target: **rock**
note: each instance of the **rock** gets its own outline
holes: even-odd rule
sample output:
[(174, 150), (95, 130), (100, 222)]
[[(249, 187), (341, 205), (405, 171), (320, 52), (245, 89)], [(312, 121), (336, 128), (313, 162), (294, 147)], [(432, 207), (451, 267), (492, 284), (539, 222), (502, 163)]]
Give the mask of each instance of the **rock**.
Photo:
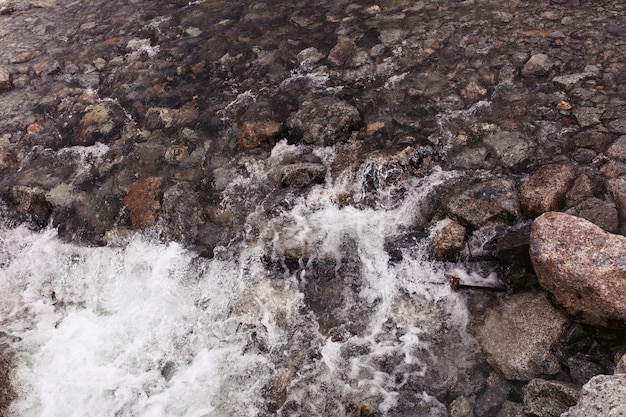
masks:
[(607, 191), (615, 203), (619, 211), (619, 213), (622, 218), (626, 217), (626, 177), (621, 177), (619, 178), (611, 179), (606, 182)]
[(523, 77), (527, 77), (544, 76), (548, 74), (554, 65), (552, 61), (548, 55), (544, 54), (536, 54), (531, 56), (522, 69), (521, 73)]
[(353, 40), (348, 39), (340, 40), (331, 50), (328, 57), (328, 61), (335, 66), (341, 66), (345, 64), (352, 56), (356, 50), (356, 45)]
[(494, 155), (504, 167), (511, 168), (519, 168), (532, 157), (534, 150), (533, 142), (525, 136), (517, 132), (511, 132), (503, 131), (488, 136), (482, 141), (492, 149)]
[(129, 211), (131, 221), (133, 228), (139, 229), (148, 227), (152, 225), (156, 219), (161, 206), (158, 195), (163, 178), (159, 177), (150, 177), (137, 181), (129, 185), (124, 201)]
[(508, 381), (505, 380), (502, 376), (495, 372), (492, 372), (487, 379), (487, 385), (484, 391), (477, 396), (475, 410), (476, 417), (486, 417), (494, 415), (496, 411), (500, 408), (507, 398), (512, 388)]
[(468, 398), (464, 396), (459, 396), (450, 404), (449, 411), (449, 417), (475, 417), (474, 408), (473, 402)]
[(298, 111), (290, 115), (287, 122), (287, 127), (296, 134), (302, 136), (302, 142), (306, 144), (313, 144), (323, 146), (331, 145), (339, 141), (345, 140), (349, 138), (351, 132), (359, 127), (361, 122), (361, 117), (357, 109), (353, 106), (344, 101), (329, 97), (325, 97), (312, 101), (308, 101), (303, 103)]
[(278, 123), (273, 121), (259, 121), (257, 122), (246, 122), (241, 130), (239, 134), (238, 142), (243, 148), (248, 149), (256, 148), (267, 142), (271, 139), (277, 136), (282, 126)]
[(483, 351), (487, 354), (489, 362), (499, 369), (508, 380), (530, 380), (545, 372), (545, 362), (550, 359), (551, 352), (567, 325), (567, 320), (564, 315), (554, 308), (543, 293), (520, 293), (506, 299), (499, 305), (488, 311), (484, 323), (478, 328), (477, 337)]
[(522, 404), (516, 403), (509, 401), (505, 401), (502, 405), (496, 417), (528, 417), (524, 412), (524, 407)]
[(577, 120), (580, 127), (585, 128), (596, 125), (600, 123), (600, 117), (603, 111), (594, 107), (578, 107), (573, 110), (573, 113)]
[(614, 133), (616, 133), (622, 135), (626, 134), (626, 118), (621, 118), (619, 119), (613, 120), (609, 122), (606, 122), (605, 125), (609, 132)]
[(98, 142), (108, 144), (112, 142), (120, 136), (120, 129), (123, 125), (126, 119), (125, 111), (116, 104), (109, 102), (102, 102), (89, 107), (83, 115), (77, 128), (74, 134), (70, 133), (70, 143), (74, 145), (90, 146)]
[(41, 51), (37, 50), (33, 50), (29, 51), (24, 51), (12, 56), (9, 61), (12, 64), (18, 64), (27, 62), (41, 55)]
[(294, 187), (303, 188), (315, 184), (320, 184), (324, 182), (326, 171), (325, 166), (321, 164), (304, 162), (306, 163), (296, 163), (283, 166), (279, 168), (279, 184), (283, 187)]
[(192, 188), (188, 182), (181, 182), (167, 189), (164, 193), (161, 213), (159, 222), (162, 226), (163, 232), (167, 240), (190, 244), (194, 242), (198, 233), (198, 217), (197, 208), (199, 205), (198, 195)]
[(46, 192), (40, 188), (23, 186), (15, 186), (7, 191), (4, 196), (7, 204), (20, 214), (41, 227), (47, 224), (52, 212), (52, 207), (46, 198)]
[(462, 249), (466, 234), (466, 228), (462, 225), (449, 219), (441, 228), (437, 234), (435, 245), (435, 256), (439, 258), (446, 258), (453, 257)]
[(18, 162), (16, 157), (13, 153), (13, 152), (8, 151), (0, 150), (0, 172), (16, 167)]
[(570, 408), (561, 415), (561, 417), (588, 417), (592, 416), (615, 417), (620, 417), (626, 415), (626, 404), (623, 399), (626, 398), (626, 375), (598, 375), (593, 378), (586, 384), (582, 388), (577, 404)]
[(300, 51), (296, 57), (301, 66), (306, 67), (312, 66), (317, 63), (324, 58), (324, 54), (321, 53), (318, 49), (313, 47), (309, 47)]
[(12, 88), (12, 77), (10, 72), (5, 68), (0, 67), (0, 92), (6, 91)]
[(589, 324), (604, 326), (623, 324), (626, 318), (626, 237), (610, 234), (587, 220), (564, 213), (548, 212), (536, 219), (532, 225), (530, 252), (533, 265), (541, 286), (552, 294), (557, 303), (561, 304), (573, 316)]
[(187, 146), (179, 145), (174, 145), (167, 147), (166, 151), (164, 156), (167, 163), (171, 165), (179, 165), (186, 160), (189, 156), (189, 150)]
[(570, 407), (575, 404), (578, 398), (580, 389), (574, 384), (558, 381), (551, 381), (540, 379), (533, 379), (523, 388), (524, 398), (524, 410), (527, 415), (535, 417), (558, 417)]
[(598, 188), (591, 180), (586, 174), (580, 174), (575, 180), (573, 184), (566, 194), (566, 202), (567, 206), (571, 206), (575, 205), (588, 198), (593, 197), (594, 193), (594, 190)]
[(460, 95), (469, 103), (474, 103), (484, 97), (487, 93), (487, 89), (482, 86), (481, 84), (474, 80), (472, 80), (460, 91)]
[(606, 152), (607, 156), (612, 159), (616, 159), (621, 161), (626, 160), (626, 135), (622, 135), (617, 138), (609, 147)]
[(607, 373), (603, 366), (594, 362), (592, 358), (577, 352), (576, 354), (568, 358), (567, 359), (567, 365), (569, 369), (569, 374), (573, 382), (581, 386), (588, 382), (593, 377), (597, 375)]
[(534, 218), (546, 212), (559, 209), (565, 200), (565, 196), (575, 178), (576, 178), (574, 167), (568, 164), (551, 164), (543, 166), (537, 170), (523, 186), (520, 195), (520, 204), (523, 212), (530, 217)]
[(498, 220), (506, 220), (511, 217), (517, 217), (519, 214), (519, 207), (517, 190), (513, 181), (506, 179), (494, 179), (476, 185), (458, 196), (453, 197), (448, 204), (448, 210), (453, 215), (474, 228), (478, 228), (491, 221)]
[(575, 206), (567, 210), (566, 213), (588, 220), (610, 233), (617, 233), (619, 224), (618, 219), (618, 213), (616, 208), (595, 197), (594, 197), (583, 200)]
[(16, 394), (12, 388), (10, 380), (11, 367), (9, 363), (5, 358), (6, 357), (0, 355), (0, 415), (7, 415), (8, 408), (11, 402), (16, 398)]

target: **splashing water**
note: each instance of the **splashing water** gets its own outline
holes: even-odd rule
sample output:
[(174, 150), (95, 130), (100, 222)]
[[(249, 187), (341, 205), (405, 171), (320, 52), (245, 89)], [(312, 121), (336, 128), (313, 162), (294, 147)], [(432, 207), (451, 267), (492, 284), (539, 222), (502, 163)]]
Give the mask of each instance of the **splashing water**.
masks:
[[(445, 284), (443, 264), (427, 259), (428, 235), (402, 251), (402, 259), (392, 260), (385, 248), (386, 237), (403, 233), (419, 221), (422, 207), (452, 175), (436, 170), (424, 178), (394, 179), (393, 186), (380, 186), (391, 171), (370, 160), (354, 176), (343, 174), (332, 184), (316, 185), (307, 196), (294, 197), (289, 206), (269, 219), (258, 212), (247, 217), (254, 232), (236, 247), (225, 248), (212, 260), (203, 259), (175, 244), (164, 245), (138, 234), (122, 247), (84, 248), (60, 242), (52, 229), (37, 234), (21, 227), (3, 230), (0, 245), (0, 308), (2, 327), (0, 342), (16, 367), (12, 381), (19, 397), (10, 408), (11, 416), (257, 416), (448, 415), (439, 399), (458, 388), (471, 361), (473, 342), (465, 330), (467, 318), (463, 299)], [(378, 173), (379, 194), (375, 203), (359, 204), (364, 178)], [(337, 195), (351, 193), (356, 201), (353, 205), (337, 204)], [(259, 179), (253, 175), (248, 180), (250, 187)]]

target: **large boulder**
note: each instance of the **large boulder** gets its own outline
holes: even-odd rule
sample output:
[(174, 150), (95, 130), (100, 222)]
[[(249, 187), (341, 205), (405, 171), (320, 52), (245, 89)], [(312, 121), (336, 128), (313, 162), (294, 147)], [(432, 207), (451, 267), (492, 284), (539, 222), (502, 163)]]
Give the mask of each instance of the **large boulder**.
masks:
[(530, 254), (534, 269), (541, 285), (552, 294), (557, 302), (566, 308), (571, 315), (589, 324), (613, 327), (626, 321), (626, 237), (608, 233), (587, 220), (564, 213), (548, 212), (536, 219), (531, 228)]
[(483, 351), (487, 354), (489, 362), (500, 370), (507, 379), (528, 381), (540, 375), (558, 372), (558, 369), (551, 369), (553, 362), (551, 352), (558, 341), (567, 324), (567, 318), (552, 306), (543, 293), (521, 293), (504, 300), (501, 304), (488, 311), (483, 325), (478, 329), (477, 336)]
[(626, 415), (626, 403), (624, 400), (626, 397), (626, 375), (598, 375), (583, 386), (578, 403), (560, 416), (563, 417), (588, 417), (593, 416), (614, 417), (618, 417)]

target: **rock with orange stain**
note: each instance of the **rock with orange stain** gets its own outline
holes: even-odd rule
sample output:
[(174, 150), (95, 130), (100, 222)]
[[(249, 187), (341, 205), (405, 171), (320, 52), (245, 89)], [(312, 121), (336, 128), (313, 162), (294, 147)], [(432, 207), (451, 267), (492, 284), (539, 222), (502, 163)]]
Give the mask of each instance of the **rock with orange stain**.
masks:
[(161, 177), (148, 177), (130, 184), (125, 197), (124, 202), (130, 213), (131, 222), (133, 228), (139, 229), (148, 227), (153, 224), (156, 219), (161, 206), (159, 193), (163, 178)]
[(258, 121), (256, 122), (246, 122), (240, 132), (238, 141), (241, 146), (246, 149), (250, 149), (257, 148), (270, 139), (278, 135), (281, 127), (279, 123), (272, 121)]
[(31, 124), (27, 127), (27, 133), (30, 134), (34, 134), (42, 132), (44, 129), (44, 127), (42, 125), (35, 123)]

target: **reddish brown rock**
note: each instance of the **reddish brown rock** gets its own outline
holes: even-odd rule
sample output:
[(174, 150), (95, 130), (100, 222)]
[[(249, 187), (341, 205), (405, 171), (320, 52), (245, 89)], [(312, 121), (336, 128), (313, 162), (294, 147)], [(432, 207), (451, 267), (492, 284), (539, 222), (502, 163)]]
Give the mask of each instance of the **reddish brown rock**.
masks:
[(160, 187), (162, 182), (162, 177), (150, 177), (137, 181), (129, 185), (124, 201), (129, 211), (133, 228), (145, 228), (153, 224), (161, 207), (159, 196)]
[(238, 140), (239, 144), (244, 148), (249, 149), (257, 148), (270, 139), (276, 136), (280, 131), (281, 126), (279, 123), (272, 121), (259, 121), (255, 122), (246, 122), (240, 132)]
[(356, 44), (351, 40), (341, 40), (333, 47), (328, 56), (328, 60), (332, 65), (337, 66), (342, 66), (351, 58), (354, 53), (356, 49)]
[(435, 247), (435, 256), (439, 258), (445, 258), (454, 256), (459, 252), (463, 245), (466, 234), (466, 228), (462, 225), (453, 221), (449, 221), (442, 227), (437, 236)]
[(550, 164), (541, 167), (532, 175), (526, 184), (522, 187), (520, 198), (521, 207), (524, 213), (530, 217), (536, 217), (546, 212), (551, 211), (558, 210), (564, 202), (566, 194), (576, 177), (575, 171), (573, 166), (568, 164)]
[(12, 87), (12, 79), (11, 74), (8, 70), (4, 68), (0, 68), (0, 92), (8, 90)]
[(565, 307), (572, 316), (589, 324), (605, 326), (623, 325), (626, 320), (626, 237), (608, 233), (587, 220), (564, 213), (548, 212), (536, 219), (532, 225), (530, 249), (531, 259), (540, 284), (554, 296), (555, 301)]

